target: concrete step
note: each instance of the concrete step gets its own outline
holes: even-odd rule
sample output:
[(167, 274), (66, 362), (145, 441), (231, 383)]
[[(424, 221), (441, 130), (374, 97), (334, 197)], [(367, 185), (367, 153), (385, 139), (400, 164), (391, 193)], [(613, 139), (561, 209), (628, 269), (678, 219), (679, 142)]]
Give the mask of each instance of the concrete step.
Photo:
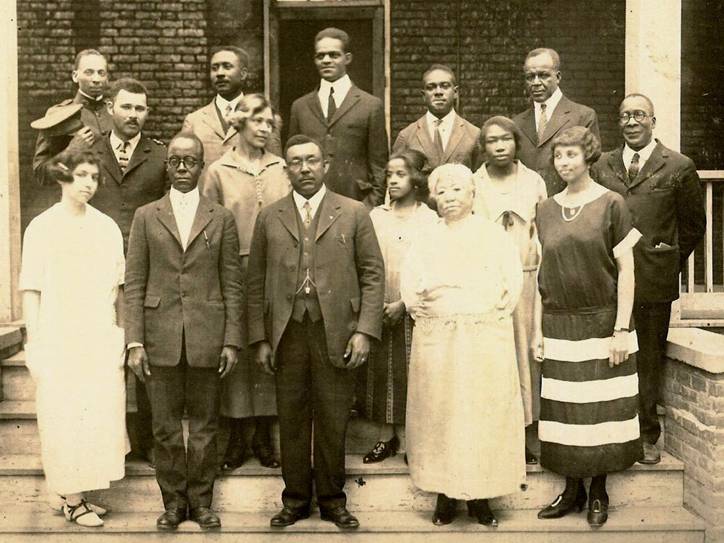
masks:
[[(348, 479), (345, 489), (351, 506), (358, 511), (430, 511), (434, 509), (435, 496), (421, 491), (413, 486), (408, 469), (400, 455), (378, 464), (365, 465), (360, 455), (348, 455), (346, 463)], [(634, 465), (630, 470), (609, 476), (609, 493), (612, 506), (676, 507), (683, 504), (683, 468), (681, 463), (666, 453), (661, 463), (654, 466)], [(249, 460), (245, 465), (230, 473), (221, 474), (216, 483), (214, 505), (221, 511), (254, 512), (281, 508), (280, 496), (283, 484), (280, 471), (261, 467), (256, 460)], [(48, 505), (40, 458), (34, 455), (2, 455), (0, 459), (0, 513), (6, 505), (25, 504), (31, 509), (44, 511)], [(152, 511), (161, 507), (160, 495), (153, 470), (143, 462), (128, 461), (125, 480), (112, 483), (111, 489), (93, 492), (93, 499), (118, 511)], [(495, 507), (514, 510), (539, 509), (550, 503), (562, 489), (564, 482), (558, 475), (545, 471), (539, 466), (528, 466), (528, 478), (520, 492), (493, 500)]]
[(35, 385), (25, 365), (25, 351), (20, 351), (12, 356), (0, 361), (0, 368), (2, 392), (2, 400), (34, 400), (35, 396)]
[(189, 521), (182, 523), (174, 534), (160, 533), (155, 530), (155, 520), (160, 511), (132, 513), (111, 512), (106, 518), (105, 526), (97, 529), (82, 528), (68, 522), (60, 515), (33, 512), (25, 508), (14, 507), (0, 512), (0, 532), (15, 543), (35, 541), (40, 537), (45, 541), (68, 543), (101, 541), (105, 542), (172, 541), (180, 543), (208, 541), (242, 543), (321, 541), (325, 543), (346, 543), (350, 541), (376, 543), (427, 542), (433, 537), (436, 543), (450, 543), (462, 541), (483, 541), (491, 543), (556, 543), (704, 543), (705, 532), (702, 521), (681, 507), (629, 507), (610, 511), (609, 521), (600, 529), (590, 529), (583, 513), (548, 521), (537, 520), (535, 511), (498, 511), (499, 527), (495, 529), (485, 527), (462, 515), (447, 527), (435, 527), (430, 520), (430, 512), (361, 512), (357, 514), (361, 525), (355, 532), (342, 532), (331, 523), (322, 521), (315, 515), (288, 528), (275, 530), (269, 528), (269, 519), (275, 511), (252, 513), (221, 513), (222, 528), (213, 534), (202, 532), (196, 524)]

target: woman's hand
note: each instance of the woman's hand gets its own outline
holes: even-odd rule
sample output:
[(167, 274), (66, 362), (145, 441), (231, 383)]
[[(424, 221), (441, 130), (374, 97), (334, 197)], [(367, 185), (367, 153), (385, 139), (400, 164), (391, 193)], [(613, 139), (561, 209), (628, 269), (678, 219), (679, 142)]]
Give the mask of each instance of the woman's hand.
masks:
[(404, 316), (405, 310), (405, 305), (403, 301), (399, 300), (400, 301), (388, 303), (384, 305), (384, 321), (390, 326), (395, 326), (400, 320)]
[(627, 332), (619, 331), (615, 331), (611, 339), (609, 350), (609, 367), (612, 368), (626, 361), (629, 354), (629, 345)]

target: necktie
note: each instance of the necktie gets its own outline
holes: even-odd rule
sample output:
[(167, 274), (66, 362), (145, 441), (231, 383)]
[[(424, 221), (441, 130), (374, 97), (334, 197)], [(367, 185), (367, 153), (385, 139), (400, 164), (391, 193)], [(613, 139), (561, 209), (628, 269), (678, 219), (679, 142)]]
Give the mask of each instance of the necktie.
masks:
[(539, 142), (542, 141), (545, 130), (548, 122), (546, 110), (547, 106), (544, 102), (541, 106), (541, 111), (539, 119), (538, 129), (537, 133)]
[(117, 149), (118, 151), (118, 162), (121, 172), (125, 173), (129, 162), (128, 149), (130, 144), (127, 140), (118, 145)]
[(628, 171), (628, 176), (629, 182), (633, 182), (636, 178), (640, 170), (640, 163), (639, 165), (640, 156), (638, 153), (634, 153)]
[(440, 124), (441, 126), (442, 120), (440, 119), (435, 119), (434, 123), (435, 127), (434, 132), (434, 146), (441, 160), (444, 152), (444, 150), (440, 129)]
[(328, 102), (327, 113), (327, 121), (330, 123), (336, 111), (336, 103), (334, 99), (334, 88), (330, 87)]
[(232, 104), (227, 104), (227, 105), (224, 112), (224, 117), (228, 122), (229, 115), (232, 113), (233, 109), (231, 105)]
[(312, 219), (311, 205), (309, 201), (305, 201), (303, 205), (304, 215), (304, 222), (305, 228), (307, 228), (311, 225)]

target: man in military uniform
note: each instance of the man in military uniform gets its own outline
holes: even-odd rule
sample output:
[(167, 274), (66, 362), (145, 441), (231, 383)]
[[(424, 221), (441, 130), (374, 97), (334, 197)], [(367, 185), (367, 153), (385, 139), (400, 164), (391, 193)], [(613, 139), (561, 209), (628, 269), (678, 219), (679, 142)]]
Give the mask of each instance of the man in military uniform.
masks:
[(37, 137), (33, 161), (33, 169), (36, 181), (41, 184), (49, 184), (53, 182), (48, 177), (46, 167), (50, 159), (70, 146), (89, 147), (105, 132), (111, 131), (112, 125), (111, 117), (105, 106), (105, 93), (108, 80), (107, 60), (98, 50), (86, 49), (76, 55), (72, 79), (78, 86), (78, 90), (74, 98), (65, 100), (47, 110), (46, 118), (58, 108), (74, 104), (80, 105), (80, 120), (82, 125), (72, 132), (63, 127), (43, 130)]

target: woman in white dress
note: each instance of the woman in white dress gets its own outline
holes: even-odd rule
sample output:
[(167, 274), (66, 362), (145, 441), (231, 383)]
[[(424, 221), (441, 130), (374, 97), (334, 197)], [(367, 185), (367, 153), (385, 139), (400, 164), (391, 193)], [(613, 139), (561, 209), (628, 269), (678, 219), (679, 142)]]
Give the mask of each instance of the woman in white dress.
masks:
[(401, 270), (401, 292), (406, 306), (416, 320), (409, 369), (406, 426), (407, 451), (413, 483), (422, 490), (439, 493), (432, 523), (439, 525), (451, 523), (455, 515), (457, 498), (467, 500), (469, 514), (485, 525), (498, 526), (487, 499), (516, 492), (525, 481), (524, 433), (523, 412), (515, 353), (512, 313), (521, 292), (522, 274), (519, 255), (502, 227), (472, 213), (475, 188), (472, 171), (461, 164), (448, 164), (437, 168), (430, 174), (429, 187), (443, 219), (414, 241)]
[(87, 204), (98, 188), (100, 165), (95, 155), (87, 151), (71, 151), (59, 155), (52, 171), (62, 190), (61, 201), (33, 219), (25, 231), (19, 290), (23, 292), (23, 304), (28, 340), (26, 345), (27, 365), (36, 385), (36, 404), (42, 462), (49, 491), (63, 499), (62, 508), (66, 519), (87, 527), (101, 526), (104, 509), (87, 503), (84, 492), (109, 487), (110, 482), (124, 478), (124, 458), (129, 449), (125, 426), (124, 343), (121, 296), (125, 265), (121, 232), (112, 219)]
[[(523, 288), (520, 299), (513, 313), (513, 318), (516, 352), (526, 428), (538, 420), (540, 411), (540, 365), (532, 361), (533, 350), (540, 354), (539, 346), (542, 336), (539, 325), (540, 301), (536, 278), (540, 256), (539, 243), (535, 223), (537, 205), (547, 198), (546, 186), (541, 176), (516, 159), (521, 133), (512, 120), (502, 116), (494, 116), (487, 120), (481, 128), (480, 139), (485, 151), (486, 161), (475, 173), (477, 190), (474, 212), (502, 226), (508, 234), (510, 240), (518, 250), (524, 274)], [(537, 464), (537, 458), (526, 443), (525, 451), (527, 464)]]

